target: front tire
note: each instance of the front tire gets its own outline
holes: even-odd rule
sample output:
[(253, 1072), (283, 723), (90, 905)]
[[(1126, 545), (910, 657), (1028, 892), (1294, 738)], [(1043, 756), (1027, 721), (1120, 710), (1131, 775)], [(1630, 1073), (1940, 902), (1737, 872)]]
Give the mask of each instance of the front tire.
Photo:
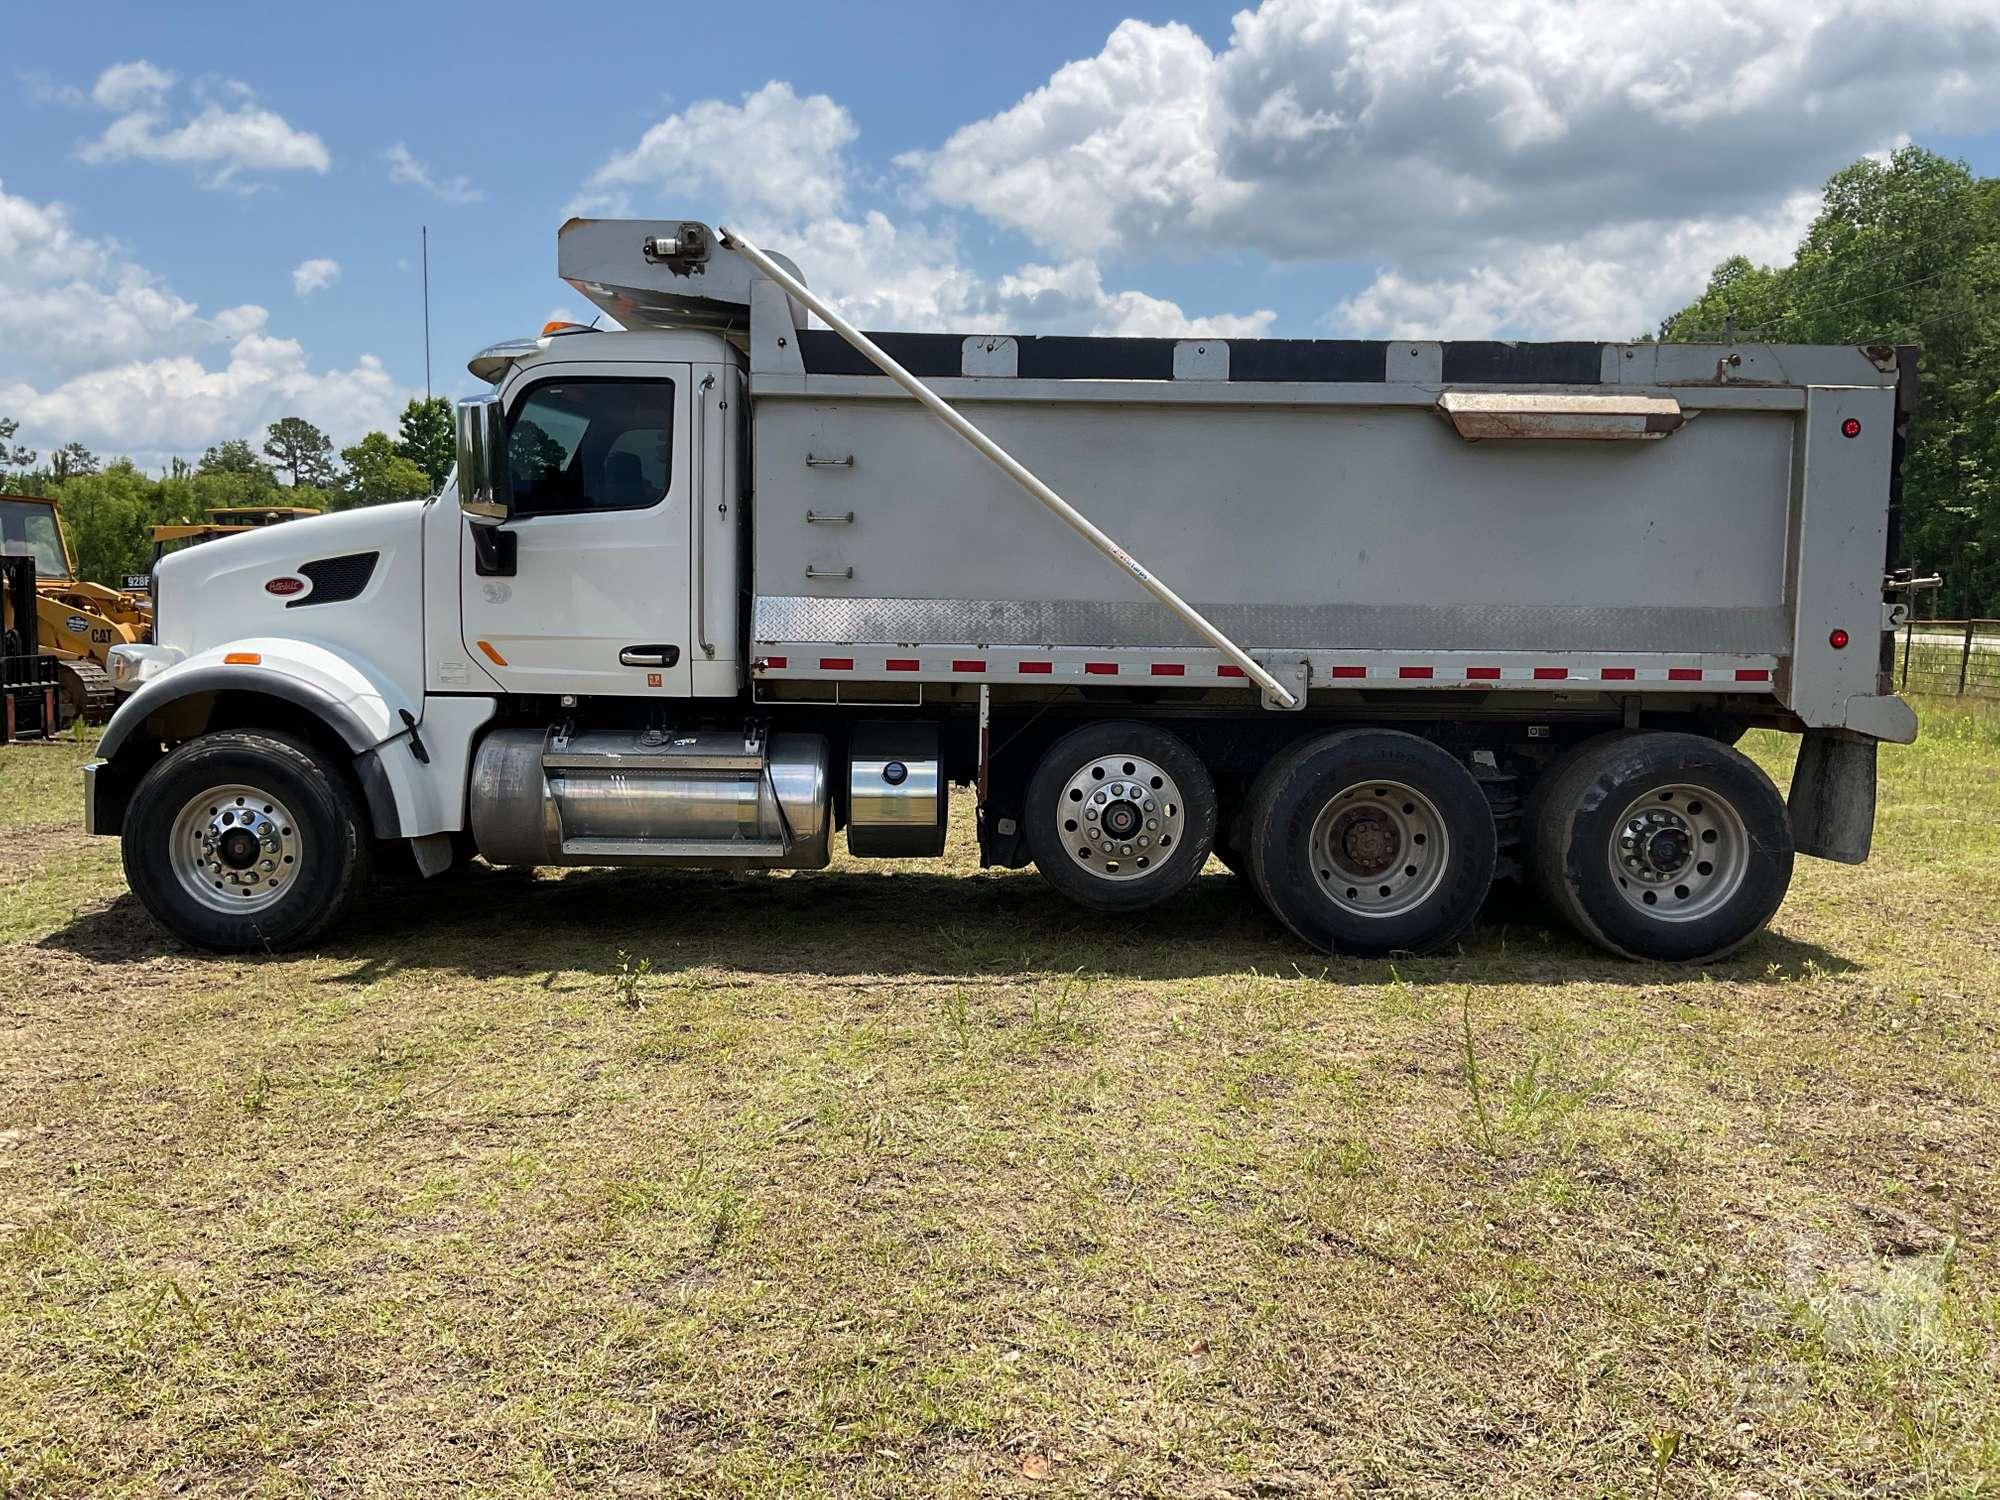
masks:
[(126, 816), (122, 852), (127, 881), (151, 914), (184, 942), (215, 951), (274, 951), (305, 946), (337, 921), (365, 880), (369, 856), (368, 822), (342, 768), (314, 747), (286, 735), (226, 730), (202, 736), (174, 749), (151, 769), (136, 788)]
[(1594, 743), (1563, 765), (1537, 799), (1534, 838), (1536, 876), (1552, 906), (1588, 941), (1625, 958), (1697, 963), (1722, 957), (1752, 938), (1779, 908), (1788, 888), (1795, 853), (1785, 804), (1764, 773), (1741, 753), (1702, 735), (1664, 732), (1624, 735)]
[(1112, 722), (1083, 728), (1058, 741), (1043, 758), (1030, 781), (1026, 802), (1028, 847), (1042, 876), (1066, 897), (1098, 911), (1126, 912), (1144, 909), (1178, 894), (1203, 866), (1216, 840), (1218, 802), (1208, 769), (1182, 739), (1166, 730), (1139, 722)]
[(1357, 729), (1326, 734), (1297, 745), (1266, 767), (1252, 793), (1245, 837), (1254, 885), (1274, 914), (1299, 937), (1320, 951), (1366, 956), (1436, 951), (1472, 923), (1491, 884), (1498, 840), (1485, 793), (1464, 765), (1428, 741), (1401, 731)]

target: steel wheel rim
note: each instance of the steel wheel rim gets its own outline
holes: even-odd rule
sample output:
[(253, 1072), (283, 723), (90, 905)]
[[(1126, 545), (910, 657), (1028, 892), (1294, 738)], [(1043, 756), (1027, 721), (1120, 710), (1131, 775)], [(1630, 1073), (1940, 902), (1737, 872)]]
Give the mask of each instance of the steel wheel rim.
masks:
[(1655, 921), (1688, 922), (1709, 917), (1733, 900), (1747, 879), (1751, 853), (1747, 827), (1734, 805), (1710, 788), (1682, 783), (1652, 789), (1631, 802), (1614, 824), (1606, 849), (1611, 880), (1625, 903)]
[(266, 909), (289, 893), (303, 865), (304, 845), (298, 822), (283, 802), (269, 792), (240, 784), (216, 786), (187, 801), (174, 821), (169, 842), (169, 865), (184, 892), (209, 909), (232, 914)]
[(1451, 859), (1450, 833), (1434, 801), (1415, 787), (1394, 780), (1369, 780), (1346, 786), (1327, 801), (1313, 823), (1308, 850), (1313, 877), (1323, 895), (1340, 910), (1364, 918), (1384, 920), (1405, 915), (1432, 897), (1445, 877)]
[(1120, 883), (1141, 879), (1163, 867), (1183, 843), (1186, 806), (1180, 787), (1167, 770), (1145, 756), (1125, 754), (1096, 757), (1079, 768), (1065, 782), (1054, 811), (1056, 830), (1070, 863), (1101, 880)]

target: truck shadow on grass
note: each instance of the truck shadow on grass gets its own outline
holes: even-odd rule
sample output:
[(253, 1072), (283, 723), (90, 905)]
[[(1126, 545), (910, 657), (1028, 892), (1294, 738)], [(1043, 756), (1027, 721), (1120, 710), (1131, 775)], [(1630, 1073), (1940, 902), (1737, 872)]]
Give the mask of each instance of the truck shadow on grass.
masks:
[[(1231, 975), (1322, 976), (1335, 983), (1378, 984), (1399, 976), (1409, 982), (1490, 985), (1651, 982), (1649, 975), (1693, 976), (1695, 970), (1620, 961), (1595, 950), (1562, 927), (1521, 886), (1499, 884), (1475, 926), (1444, 955), (1366, 959), (1316, 954), (1278, 924), (1242, 882), (1225, 873), (1206, 873), (1163, 907), (1126, 916), (1094, 913), (1072, 906), (1029, 871), (968, 874), (840, 870), (784, 875), (579, 868), (556, 877), (476, 866), (420, 890), (388, 883), (377, 889), (316, 949), (320, 956), (353, 964), (333, 983), (367, 985), (402, 970), (445, 970), (478, 980), (612, 970), (621, 950), (665, 973), (706, 968), (757, 974), (952, 978), (1085, 971), (1152, 980)], [(47, 935), (40, 944), (103, 963), (189, 954), (127, 894)], [(1768, 931), (1705, 972), (1720, 980), (1758, 980), (1775, 973), (1850, 972), (1856, 965), (1820, 947)]]

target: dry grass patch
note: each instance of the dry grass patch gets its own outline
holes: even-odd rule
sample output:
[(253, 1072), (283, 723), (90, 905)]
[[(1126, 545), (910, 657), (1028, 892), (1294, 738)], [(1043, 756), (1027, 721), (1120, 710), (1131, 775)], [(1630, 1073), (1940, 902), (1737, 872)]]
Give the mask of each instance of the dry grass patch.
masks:
[[(179, 950), (125, 895), (110, 845), (52, 835), (0, 881), (0, 1489), (66, 1494), (404, 1492), (446, 1485), (510, 1494), (1464, 1493), (1985, 1494), (2000, 1485), (2000, 1305), (1994, 1271), (2000, 1102), (2000, 733), (1989, 720), (1933, 713), (1919, 748), (1887, 751), (1877, 860), (1856, 871), (1806, 861), (1774, 932), (1707, 974), (1603, 960), (1506, 895), (1456, 954), (1401, 964), (1310, 959), (1219, 870), (1167, 910), (1115, 921), (1068, 909), (1031, 874), (975, 874), (962, 806), (952, 872), (856, 864), (799, 876), (478, 873), (412, 900), (387, 894), (319, 957), (215, 961)], [(53, 750), (0, 752), (0, 804), (14, 829), (58, 822), (75, 802)], [(57, 787), (56, 818), (21, 811)]]

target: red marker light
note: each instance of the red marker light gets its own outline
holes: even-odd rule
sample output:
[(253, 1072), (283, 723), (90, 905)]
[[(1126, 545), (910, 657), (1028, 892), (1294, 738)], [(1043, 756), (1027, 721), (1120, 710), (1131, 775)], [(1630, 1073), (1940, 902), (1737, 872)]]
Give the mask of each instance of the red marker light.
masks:
[(1857, 437), (1861, 431), (1861, 424), (1858, 418), (1848, 417), (1841, 425), (1841, 431), (1843, 436), (1850, 439)]
[(1845, 629), (1835, 628), (1830, 632), (1829, 643), (1835, 649), (1844, 649), (1849, 643), (1849, 634)]

